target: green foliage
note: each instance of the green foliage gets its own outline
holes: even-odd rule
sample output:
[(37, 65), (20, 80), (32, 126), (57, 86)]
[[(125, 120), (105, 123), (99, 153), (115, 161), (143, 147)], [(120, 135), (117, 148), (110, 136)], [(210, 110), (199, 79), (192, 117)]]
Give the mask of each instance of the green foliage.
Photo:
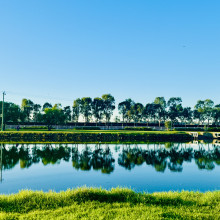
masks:
[(45, 108), (44, 110), (45, 114), (43, 116), (44, 124), (45, 122), (48, 126), (48, 130), (51, 130), (53, 124), (54, 125), (60, 124), (64, 123), (65, 119), (65, 115), (63, 110), (61, 108), (60, 104), (55, 104), (54, 107), (50, 108)]
[(85, 122), (89, 122), (90, 118), (92, 114), (92, 99), (89, 97), (83, 97), (80, 102), (80, 112), (83, 116), (85, 120)]
[[(47, 123), (49, 129), (53, 123), (53, 125), (60, 125), (69, 122), (78, 122), (81, 117), (87, 122), (91, 121), (96, 123), (105, 121), (109, 123), (115, 109), (115, 98), (110, 94), (104, 94), (100, 99), (99, 97), (92, 99), (91, 97), (77, 98), (74, 102), (72, 107), (68, 106), (61, 108), (61, 105), (57, 104), (53, 106), (47, 102), (41, 107), (41, 105), (34, 103), (28, 99), (23, 99), (21, 106), (19, 106), (13, 103), (5, 102), (4, 115), (4, 121), (6, 125), (9, 123), (20, 123), (32, 122)], [(179, 97), (171, 97), (167, 103), (164, 97), (156, 97), (152, 103), (147, 103), (145, 106), (141, 103), (137, 103), (130, 99), (123, 101), (118, 104), (118, 111), (122, 118), (122, 122), (134, 122), (134, 126), (138, 122), (144, 122), (148, 124), (150, 122), (158, 123), (160, 128), (161, 122), (165, 122), (166, 120), (170, 120), (173, 126), (181, 124), (183, 125), (190, 124), (207, 124), (208, 128), (212, 123), (212, 126), (216, 126), (220, 125), (220, 104), (214, 106), (214, 102), (211, 99), (199, 100), (193, 110), (189, 107), (182, 107), (182, 99)], [(116, 115), (116, 121), (119, 122), (119, 117)], [(2, 111), (1, 102), (0, 103), (0, 112)]]
[[(13, 103), (8, 102), (4, 102), (4, 121), (7, 125), (8, 122), (12, 122), (17, 123), (19, 120), (21, 116), (21, 110), (19, 106)], [(2, 101), (0, 101), (0, 114), (2, 114)], [(0, 123), (2, 119), (0, 116)]]
[(220, 132), (220, 128), (218, 127), (209, 127), (208, 126), (207, 131), (214, 132)]
[(204, 128), (198, 127), (196, 128), (192, 127), (194, 128), (187, 127), (183, 128), (185, 127), (178, 127), (180, 128), (177, 127), (173, 130), (176, 131), (204, 131)]
[(45, 102), (42, 108), (42, 112), (43, 111), (47, 108), (52, 108), (52, 105), (50, 103), (46, 102), (46, 104)]
[(115, 108), (115, 101), (114, 97), (110, 94), (104, 94), (103, 96), (102, 94), (103, 106), (103, 114), (105, 117), (106, 122), (109, 122), (111, 117), (113, 113), (113, 111)]
[(104, 112), (103, 113), (104, 109), (104, 103), (103, 99), (96, 97), (98, 98), (94, 98), (92, 104), (92, 113), (96, 121), (96, 122), (100, 122), (102, 120)]
[(23, 113), (25, 122), (26, 120), (29, 121), (31, 120), (30, 116), (34, 108), (34, 104), (31, 100), (27, 99), (22, 99), (21, 109)]
[(78, 122), (78, 121), (80, 114), (80, 107), (81, 101), (78, 97), (78, 99), (74, 100), (72, 111), (72, 118), (74, 122)]
[(64, 192), (57, 193), (53, 192), (44, 193), (39, 191), (35, 192), (31, 191), (22, 191), (17, 194), (7, 196), (2, 194), (0, 197), (0, 218), (3, 219), (130, 219), (128, 220), (135, 219), (220, 219), (220, 191), (203, 193), (182, 191), (183, 192), (169, 192), (146, 194), (148, 193), (136, 193), (129, 189), (124, 189), (116, 188), (109, 191), (101, 189), (91, 188), (79, 188), (74, 190), (68, 190)]
[(128, 122), (130, 121), (132, 117), (130, 116), (133, 114), (131, 114), (133, 106), (134, 106), (134, 101), (130, 99), (126, 99), (126, 100), (120, 103), (119, 102), (118, 108), (119, 112), (122, 116), (122, 120), (123, 122), (127, 121)]
[(195, 117), (199, 119), (199, 121), (203, 123), (206, 120), (208, 120), (208, 125), (210, 120), (211, 120), (213, 111), (214, 103), (212, 100), (208, 99), (205, 100), (204, 101), (202, 100), (198, 100), (196, 106), (195, 104), (195, 109), (197, 112), (195, 115)]
[(170, 121), (165, 121), (165, 128), (166, 126), (167, 130), (170, 130), (172, 127), (172, 122)]
[(145, 131), (115, 131), (117, 132), (111, 131), (107, 132), (103, 131), (75, 131), (75, 133), (72, 129), (72, 132), (45, 132), (41, 131), (37, 132), (26, 132), (22, 131), (16, 132), (0, 132), (0, 141), (5, 141), (5, 142), (9, 141), (36, 142), (73, 142), (77, 143), (81, 142), (84, 143), (88, 142), (92, 143), (97, 142), (130, 142), (135, 141), (139, 142), (146, 141), (189, 141), (193, 138), (189, 134), (182, 132), (167, 132)]
[(179, 97), (173, 97), (168, 100), (167, 104), (169, 108), (168, 117), (171, 121), (173, 123), (178, 122), (178, 118), (180, 117), (183, 110), (182, 103), (182, 99)]

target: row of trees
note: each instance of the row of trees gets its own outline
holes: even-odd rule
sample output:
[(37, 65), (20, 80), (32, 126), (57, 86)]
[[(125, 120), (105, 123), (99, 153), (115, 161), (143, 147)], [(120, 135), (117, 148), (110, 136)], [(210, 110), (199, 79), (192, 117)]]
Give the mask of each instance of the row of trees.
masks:
[[(30, 121), (49, 124), (49, 126), (55, 124), (63, 124), (69, 122), (78, 122), (82, 119), (86, 122), (90, 122), (92, 121), (97, 123), (102, 122), (109, 122), (111, 119), (116, 106), (115, 105), (115, 98), (110, 94), (105, 94), (100, 98), (98, 97), (93, 99), (89, 97), (85, 97), (74, 100), (72, 107), (68, 106), (62, 108), (61, 104), (57, 104), (53, 105), (47, 102), (42, 106), (28, 99), (23, 99), (20, 106), (13, 103), (6, 102), (4, 109), (5, 123), (10, 122), (30, 122)], [(145, 105), (141, 103), (137, 103), (130, 99), (128, 99), (118, 104), (118, 112), (121, 117), (117, 116), (115, 118), (115, 122), (135, 122), (133, 123), (142, 122), (152, 122), (160, 124), (168, 120), (174, 123), (179, 123), (188, 124), (193, 122), (203, 125), (206, 121), (208, 125), (211, 124), (219, 125), (220, 121), (220, 105), (215, 105), (213, 101), (209, 99), (203, 100), (199, 100), (196, 104), (194, 108), (182, 106), (182, 99), (179, 97), (173, 97), (166, 101), (164, 97), (156, 97), (154, 101)], [(1, 106), (2, 106), (0, 101), (0, 112), (2, 111)]]
[(132, 99), (127, 99), (119, 104), (118, 107), (119, 112), (122, 116), (122, 121), (125, 122), (140, 122), (144, 121), (148, 122), (151, 121), (158, 122), (160, 127), (160, 123), (169, 120), (173, 123), (182, 123), (184, 124), (189, 123), (189, 124), (196, 121), (200, 124), (204, 124), (206, 120), (209, 126), (210, 121), (215, 125), (219, 124), (220, 120), (220, 104), (215, 106), (213, 101), (209, 99), (204, 100), (199, 100), (193, 109), (190, 107), (182, 107), (182, 99), (179, 97), (174, 97), (170, 98), (166, 103), (165, 97), (156, 97), (154, 102), (144, 105), (140, 103), (135, 103)]
[[(4, 105), (4, 118), (5, 122), (31, 122), (29, 121), (46, 123), (49, 127), (55, 124), (63, 124), (69, 122), (78, 122), (81, 115), (84, 119), (86, 123), (93, 119), (97, 122), (101, 122), (104, 118), (105, 122), (109, 122), (115, 108), (115, 100), (113, 96), (109, 94), (105, 94), (100, 98), (95, 98), (93, 99), (89, 97), (84, 97), (80, 99), (79, 98), (74, 101), (72, 109), (69, 105), (63, 108), (62, 108), (61, 104), (57, 104), (53, 105), (47, 102), (43, 106), (36, 104), (32, 101), (28, 99), (23, 99), (21, 105), (22, 106), (17, 105), (13, 103), (6, 102)], [(2, 106), (0, 101), (0, 112), (2, 111), (1, 106)]]

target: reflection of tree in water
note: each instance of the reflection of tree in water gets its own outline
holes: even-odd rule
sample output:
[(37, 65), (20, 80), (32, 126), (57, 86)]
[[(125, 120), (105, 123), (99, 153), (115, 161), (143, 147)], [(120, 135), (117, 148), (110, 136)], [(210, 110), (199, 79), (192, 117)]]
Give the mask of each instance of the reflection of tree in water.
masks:
[(20, 167), (20, 168), (24, 169), (22, 168), (27, 168), (31, 166), (32, 164), (32, 158), (30, 154), (29, 153), (29, 148), (24, 146), (25, 145), (22, 145), (19, 151)]
[(49, 164), (53, 164), (60, 163), (61, 159), (63, 159), (65, 161), (69, 161), (70, 155), (70, 148), (66, 146), (65, 147), (61, 145), (58, 147), (52, 147), (52, 145), (51, 144), (47, 144), (41, 149), (43, 150), (37, 149), (36, 152), (37, 156), (41, 158), (42, 158), (42, 163), (45, 165)]
[(118, 163), (122, 166), (129, 170), (133, 168), (137, 165), (142, 164), (144, 160), (148, 166), (149, 165), (154, 167), (156, 171), (160, 172), (164, 172), (167, 166), (170, 171), (175, 172), (182, 172), (183, 168), (183, 162), (191, 162), (194, 157), (197, 166), (201, 169), (205, 169), (209, 170), (214, 169), (214, 161), (218, 165), (220, 165), (220, 148), (215, 147), (211, 150), (205, 151), (204, 149), (194, 150), (191, 148), (185, 148), (177, 146), (174, 146), (167, 150), (167, 149), (156, 148), (152, 149), (143, 150), (137, 147), (132, 148), (128, 147), (124, 148), (120, 154), (119, 153)]
[(2, 168), (5, 169), (12, 169), (19, 161), (19, 152), (17, 147), (16, 146), (12, 146), (10, 150), (8, 151), (5, 147), (5, 145), (3, 145), (2, 150), (2, 156), (3, 154), (2, 163)]
[(166, 158), (167, 156), (167, 151), (164, 149), (160, 149), (162, 148), (156, 149), (154, 148), (153, 150), (149, 150), (145, 151), (145, 158), (146, 164), (151, 165), (156, 169), (156, 171), (160, 172), (164, 172), (166, 168), (167, 164)]
[(219, 148), (215, 146), (214, 145), (214, 149), (210, 150), (211, 149), (206, 150), (202, 148), (200, 148), (198, 152), (197, 150), (194, 155), (195, 159), (195, 162), (199, 169), (213, 170), (215, 167), (214, 161), (217, 165), (220, 165), (220, 148)]
[(20, 149), (18, 143), (16, 146), (12, 146), (10, 149), (6, 149), (3, 145), (3, 159), (2, 161), (3, 169), (12, 169), (20, 160), (20, 168), (27, 168), (31, 166), (32, 164), (41, 162), (40, 161), (41, 158), (44, 165), (50, 164), (48, 163), (53, 164), (57, 163), (62, 159), (66, 161), (68, 161), (70, 157), (70, 148), (61, 146), (54, 148), (50, 145), (45, 145), (41, 150), (36, 144), (35, 146), (31, 148), (27, 145), (22, 144)]
[(110, 150), (109, 146), (108, 146), (103, 150), (102, 154), (103, 156), (101, 157), (102, 163), (101, 172), (104, 173), (108, 174), (112, 172), (113, 172), (114, 168), (113, 162), (114, 164), (115, 160), (116, 159), (114, 159)]
[[(111, 151), (108, 145), (96, 145), (94, 149), (85, 144), (80, 152), (78, 146), (72, 147), (72, 152), (70, 147), (63, 145), (53, 146), (50, 144), (46, 144), (40, 147), (36, 145), (30, 148), (28, 145), (14, 145), (10, 148), (6, 148), (6, 145), (2, 145), (2, 152), (3, 156), (2, 161), (2, 169), (11, 169), (20, 162), (20, 168), (28, 168), (33, 164), (42, 161), (43, 165), (60, 163), (61, 160), (68, 161), (72, 156), (72, 166), (76, 169), (85, 170), (89, 170), (93, 169), (108, 174), (114, 171), (114, 159)], [(162, 148), (158, 145), (154, 144), (153, 148), (143, 149), (137, 146), (133, 147), (125, 144), (121, 151), (117, 146), (118, 156), (118, 164), (126, 169), (130, 170), (137, 166), (141, 165), (145, 163), (153, 167), (157, 172), (164, 172), (167, 168), (173, 172), (181, 172), (183, 169), (183, 162), (191, 162), (193, 158), (196, 164), (199, 169), (213, 170), (216, 165), (220, 165), (220, 147), (215, 146), (206, 150), (201, 146), (198, 150), (194, 150), (191, 148), (187, 148), (180, 145), (179, 146), (175, 145), (170, 148)]]
[(119, 154), (118, 163), (120, 165), (124, 167), (129, 170), (131, 170), (136, 165), (140, 165), (144, 163), (144, 157), (143, 150), (137, 147), (133, 148), (130, 148), (130, 146), (123, 148), (122, 153)]
[(92, 168), (95, 170), (101, 170), (102, 173), (107, 173), (107, 174), (111, 173), (114, 169), (114, 164), (113, 166), (114, 161), (114, 157), (113, 159), (112, 154), (108, 146), (107, 145), (104, 149), (99, 146), (101, 145), (96, 145), (95, 149), (93, 150), (86, 145), (85, 146), (85, 147), (81, 153), (79, 151), (77, 145), (76, 147), (72, 149), (72, 165), (77, 169), (85, 170), (89, 170)]

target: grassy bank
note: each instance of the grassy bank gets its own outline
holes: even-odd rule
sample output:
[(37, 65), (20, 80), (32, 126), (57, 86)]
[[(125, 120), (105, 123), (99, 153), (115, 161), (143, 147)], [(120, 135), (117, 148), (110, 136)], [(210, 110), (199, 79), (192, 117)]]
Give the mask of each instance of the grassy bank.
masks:
[(193, 192), (181, 192), (155, 193), (151, 194), (137, 193), (127, 189), (113, 189), (109, 191), (98, 189), (79, 188), (79, 189), (58, 193), (51, 192), (47, 193), (27, 191), (23, 191), (17, 194), (8, 196), (4, 195), (0, 195), (0, 218), (3, 219), (220, 219), (220, 191), (203, 193)]
[(0, 132), (0, 141), (5, 142), (49, 142), (47, 141), (54, 142), (62, 142), (87, 143), (102, 142), (106, 143), (115, 142), (136, 142), (159, 141), (176, 141), (174, 142), (181, 141), (189, 141), (193, 138), (190, 135), (184, 132), (170, 131), (99, 131), (86, 131), (67, 130), (63, 131), (18, 131), (20, 132), (14, 131), (10, 131)]

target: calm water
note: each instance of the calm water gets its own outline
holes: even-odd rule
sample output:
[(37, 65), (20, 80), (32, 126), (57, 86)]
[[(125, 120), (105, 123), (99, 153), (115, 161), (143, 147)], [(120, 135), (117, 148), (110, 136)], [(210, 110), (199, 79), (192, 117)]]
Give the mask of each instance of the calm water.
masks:
[(205, 191), (220, 190), (220, 147), (216, 144), (196, 144), (167, 143), (163, 144), (121, 144), (117, 145), (113, 144), (102, 144), (98, 145), (92, 144), (34, 144), (13, 144), (2, 144), (0, 155), (2, 155), (1, 168), (1, 172), (0, 193), (15, 193), (22, 189), (27, 189), (48, 191), (49, 190), (59, 191), (82, 186), (102, 187), (108, 189), (115, 187), (128, 187), (137, 191), (145, 191), (150, 192), (175, 190), (194, 190)]

